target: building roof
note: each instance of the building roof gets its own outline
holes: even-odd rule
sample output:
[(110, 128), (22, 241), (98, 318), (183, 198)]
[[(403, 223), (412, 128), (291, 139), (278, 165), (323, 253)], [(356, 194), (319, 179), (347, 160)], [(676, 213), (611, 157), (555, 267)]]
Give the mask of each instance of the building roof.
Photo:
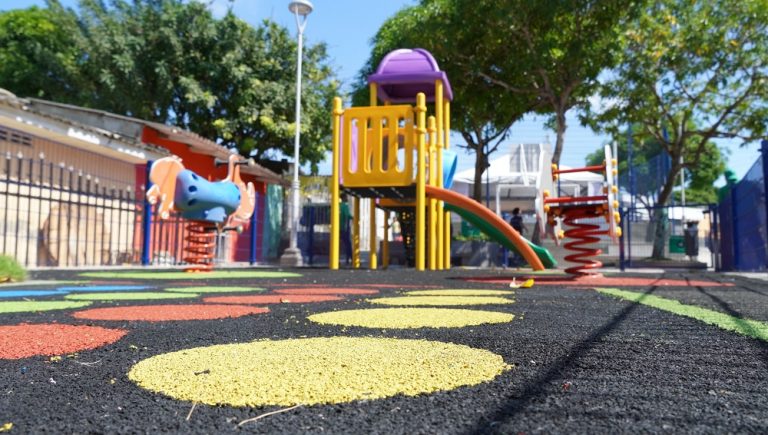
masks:
[[(233, 150), (182, 128), (112, 113), (100, 110), (30, 98), (28, 102), (29, 110), (105, 132), (110, 132), (120, 138), (132, 140), (138, 144), (142, 144), (143, 131), (147, 128), (155, 131), (160, 137), (189, 146), (193, 152), (220, 158), (226, 160)], [(287, 181), (279, 175), (251, 161), (248, 166), (241, 167), (241, 172), (253, 176), (258, 180), (266, 183), (287, 185)], [(160, 148), (153, 145), (143, 144), (154, 149)]]
[(439, 67), (433, 56), (425, 49), (417, 48), (415, 49), (401, 49), (395, 50), (386, 55), (380, 63), (376, 72), (368, 77), (368, 82), (377, 84), (380, 99), (396, 103), (413, 103), (418, 93), (424, 93), (428, 102), (435, 102), (435, 81), (440, 80), (443, 84), (443, 94), (449, 101), (453, 99), (453, 93), (447, 76)]
[(0, 89), (0, 115), (3, 119), (3, 124), (10, 128), (30, 134), (52, 140), (85, 150), (129, 162), (136, 163), (144, 162), (148, 159), (154, 159), (166, 156), (170, 154), (166, 149), (152, 145), (142, 143), (131, 137), (122, 136), (110, 131), (75, 122), (65, 118), (36, 110), (31, 104), (31, 100), (19, 98), (7, 91)]

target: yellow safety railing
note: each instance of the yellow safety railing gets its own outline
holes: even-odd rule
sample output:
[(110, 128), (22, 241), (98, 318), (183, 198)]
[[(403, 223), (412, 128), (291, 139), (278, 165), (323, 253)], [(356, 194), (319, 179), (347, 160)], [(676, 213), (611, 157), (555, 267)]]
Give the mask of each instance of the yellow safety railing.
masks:
[(410, 186), (415, 180), (414, 168), (415, 134), (414, 127), (415, 112), (413, 107), (408, 105), (397, 105), (393, 106), (355, 107), (344, 110), (342, 125), (341, 151), (342, 155), (341, 171), (344, 187)]

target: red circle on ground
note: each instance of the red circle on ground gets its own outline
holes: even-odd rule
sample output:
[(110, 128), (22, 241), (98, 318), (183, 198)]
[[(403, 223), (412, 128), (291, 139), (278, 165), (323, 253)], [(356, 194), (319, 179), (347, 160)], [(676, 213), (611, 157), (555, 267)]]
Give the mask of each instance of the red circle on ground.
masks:
[(310, 284), (290, 283), (282, 283), (278, 284), (271, 284), (270, 286), (278, 287), (307, 288), (317, 288), (328, 287), (328, 284)]
[(274, 291), (275, 293), (289, 295), (341, 295), (345, 294), (354, 295), (366, 295), (379, 294), (378, 290), (351, 288), (288, 288), (284, 289), (278, 289)]
[(266, 313), (269, 309), (262, 307), (249, 307), (233, 305), (193, 304), (183, 305), (145, 305), (99, 308), (79, 311), (72, 314), (78, 319), (101, 320), (146, 321), (152, 322), (186, 320), (204, 320), (239, 317), (247, 315)]
[[(729, 287), (735, 285), (731, 283), (723, 283), (711, 281), (706, 281), (683, 279), (649, 278), (629, 277), (606, 277), (602, 276), (588, 277), (582, 277), (571, 279), (560, 277), (547, 277), (539, 276), (523, 277), (516, 277), (520, 281), (530, 278), (534, 279), (536, 285), (588, 286), (644, 287), (662, 286), (687, 287), (694, 287), (698, 286), (703, 287)], [(507, 278), (489, 277), (476, 277), (472, 278), (461, 278), (465, 281), (507, 285), (511, 282), (512, 277)]]
[(0, 326), (0, 359), (17, 359), (43, 355), (54, 355), (70, 353), (91, 349), (115, 342), (127, 334), (127, 331), (119, 329), (111, 329), (93, 326), (82, 326), (54, 324), (23, 324), (19, 325)]
[(318, 302), (343, 300), (343, 297), (328, 295), (310, 295), (306, 294), (290, 295), (281, 295), (264, 295), (242, 296), (220, 296), (204, 298), (203, 301), (207, 303), (236, 304), (266, 304), (289, 303), (299, 303)]
[(438, 285), (407, 285), (385, 284), (356, 284), (356, 286), (361, 287), (376, 287), (380, 288), (401, 289), (406, 289), (417, 288), (422, 289), (443, 288)]

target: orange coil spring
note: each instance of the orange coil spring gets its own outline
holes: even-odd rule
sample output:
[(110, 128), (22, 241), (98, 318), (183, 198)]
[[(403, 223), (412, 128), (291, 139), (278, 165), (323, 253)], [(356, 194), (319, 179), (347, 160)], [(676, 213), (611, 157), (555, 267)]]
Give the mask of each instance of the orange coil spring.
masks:
[(213, 270), (213, 262), (215, 254), (216, 238), (216, 227), (209, 222), (201, 221), (189, 221), (186, 227), (185, 242), (186, 240), (184, 261), (193, 265), (185, 269), (186, 272), (207, 272)]
[(563, 223), (571, 228), (565, 231), (565, 237), (573, 240), (564, 244), (565, 249), (577, 252), (564, 257), (566, 261), (581, 264), (566, 269), (566, 272), (573, 275), (581, 276), (594, 275), (599, 273), (593, 270), (602, 267), (601, 262), (591, 258), (600, 254), (603, 250), (595, 248), (590, 248), (589, 245), (600, 241), (599, 235), (604, 235), (608, 234), (608, 230), (600, 230), (600, 225), (581, 222), (575, 222), (579, 219), (594, 218), (601, 216), (595, 212), (595, 206), (585, 206), (584, 208), (580, 207), (565, 210)]

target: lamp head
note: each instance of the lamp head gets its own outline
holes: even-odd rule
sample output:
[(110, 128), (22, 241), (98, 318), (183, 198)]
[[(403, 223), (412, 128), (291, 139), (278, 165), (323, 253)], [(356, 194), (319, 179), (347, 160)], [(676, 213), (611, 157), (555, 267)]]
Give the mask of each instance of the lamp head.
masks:
[(289, 11), (293, 13), (297, 14), (303, 17), (305, 17), (313, 11), (313, 7), (312, 3), (308, 0), (293, 0), (289, 5)]

